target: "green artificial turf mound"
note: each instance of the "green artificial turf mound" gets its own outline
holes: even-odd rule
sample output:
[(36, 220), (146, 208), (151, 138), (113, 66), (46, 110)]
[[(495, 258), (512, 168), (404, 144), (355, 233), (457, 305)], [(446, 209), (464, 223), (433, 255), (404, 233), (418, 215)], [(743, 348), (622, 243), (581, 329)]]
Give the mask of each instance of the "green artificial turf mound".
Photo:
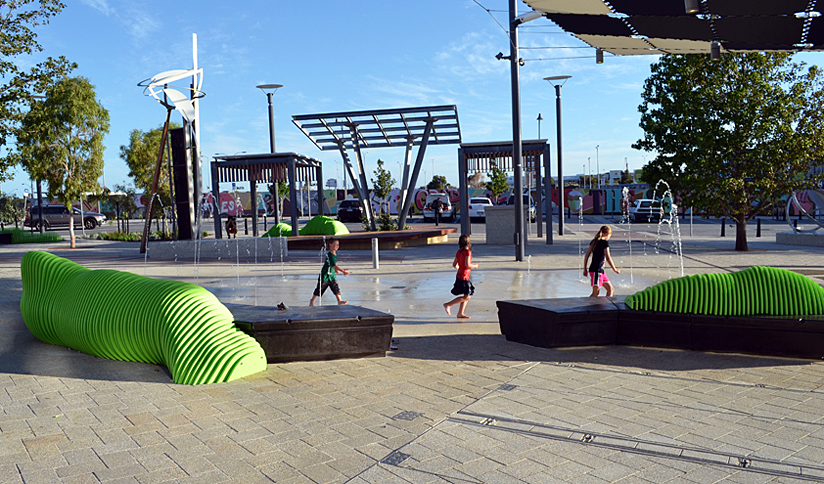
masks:
[(331, 236), (346, 235), (350, 233), (344, 224), (327, 216), (320, 215), (313, 218), (303, 227), (299, 231), (301, 235), (327, 235)]
[(267, 232), (262, 235), (262, 237), (287, 237), (292, 235), (292, 229), (291, 225), (281, 222), (271, 227)]
[[(346, 226), (342, 223), (327, 216), (320, 215), (313, 218), (303, 227), (299, 229), (299, 235), (326, 235), (333, 236), (346, 235), (350, 234)], [(263, 237), (276, 237), (285, 236), (287, 237), (292, 235), (292, 226), (282, 222), (275, 225), (264, 234)]]
[(165, 281), (113, 270), (90, 270), (76, 263), (43, 251), (32, 251), (25, 254), (21, 263), (22, 283), (21, 312), (27, 327), (39, 339), (47, 343), (69, 347), (88, 354), (116, 360), (161, 364), (167, 366), (175, 383), (202, 384), (235, 380), (266, 369), (266, 355), (256, 340), (235, 328), (233, 315), (215, 296), (200, 286), (180, 281)]
[(758, 315), (781, 316), (796, 316), (824, 314), (824, 288), (803, 275), (786, 270), (772, 267), (754, 266), (738, 272), (729, 274), (706, 274), (682, 277), (665, 281), (626, 297), (625, 302), (628, 308), (638, 310), (730, 316)]

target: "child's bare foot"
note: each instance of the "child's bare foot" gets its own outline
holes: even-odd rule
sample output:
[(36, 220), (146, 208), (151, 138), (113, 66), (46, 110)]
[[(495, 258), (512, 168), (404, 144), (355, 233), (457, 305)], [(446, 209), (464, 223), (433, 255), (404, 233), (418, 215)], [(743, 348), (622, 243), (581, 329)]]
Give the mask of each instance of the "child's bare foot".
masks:
[(344, 305), (348, 304), (348, 301), (339, 301), (338, 304), (340, 305)]
[(463, 314), (459, 314), (458, 313), (457, 318), (462, 319), (471, 319), (471, 317), (467, 315)]
[(314, 306), (314, 301), (310, 301), (309, 304), (309, 306)]
[(444, 303), (443, 306), (447, 314), (451, 316), (451, 312), (450, 307), (448, 304)]

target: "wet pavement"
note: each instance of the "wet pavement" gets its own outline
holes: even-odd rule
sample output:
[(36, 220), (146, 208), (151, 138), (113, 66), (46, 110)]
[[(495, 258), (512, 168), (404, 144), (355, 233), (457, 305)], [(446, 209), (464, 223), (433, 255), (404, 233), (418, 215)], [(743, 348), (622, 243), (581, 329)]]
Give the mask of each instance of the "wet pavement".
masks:
[[(590, 291), (581, 274), (582, 251), (601, 223), (613, 225), (612, 255), (622, 274), (608, 274), (622, 296), (672, 276), (741, 269), (753, 265), (770, 265), (799, 271), (821, 282), (824, 277), (824, 249), (777, 245), (774, 232), (787, 230), (787, 225), (765, 222), (760, 239), (750, 235), (750, 253), (735, 253), (731, 227), (723, 239), (716, 220), (681, 226), (683, 263), (675, 256), (669, 227), (652, 224), (623, 225), (613, 218), (588, 216), (583, 224), (567, 222), (567, 233), (549, 246), (532, 235), (526, 248), (527, 260), (515, 263), (513, 247), (486, 246), (481, 224), (473, 224), (476, 293), (466, 310), (473, 318), (462, 323), (442, 311), (455, 275), (450, 263), (457, 249), (457, 236), (445, 244), (380, 252), (380, 267), (376, 270), (369, 251), (340, 251), (339, 264), (353, 272), (339, 281), (344, 298), (355, 304), (394, 314), (396, 350), (381, 358), (273, 364), (266, 371), (235, 382), (198, 386), (174, 385), (163, 366), (105, 360), (39, 342), (26, 329), (19, 312), (19, 260), (27, 248), (0, 247), (2, 325), (0, 343), (0, 482), (121, 483), (269, 482), (286, 483), (497, 483), (824, 482), (824, 362), (625, 347), (543, 349), (507, 342), (498, 330), (495, 300), (584, 296)], [(199, 283), (228, 303), (300, 306), (308, 304), (321, 262), (320, 251), (290, 251), (287, 258), (264, 251), (219, 260), (155, 261), (138, 254), (139, 245), (82, 240), (74, 251), (64, 243), (41, 247), (94, 269), (107, 268)]]

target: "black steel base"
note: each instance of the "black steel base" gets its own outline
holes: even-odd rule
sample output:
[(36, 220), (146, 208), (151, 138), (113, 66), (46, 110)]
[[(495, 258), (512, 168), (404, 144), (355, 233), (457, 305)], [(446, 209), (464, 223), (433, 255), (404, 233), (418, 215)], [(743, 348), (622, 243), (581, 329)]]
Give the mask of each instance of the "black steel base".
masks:
[(753, 316), (747, 317), (715, 316), (630, 310), (624, 303), (623, 297), (603, 298), (575, 298), (497, 301), (500, 329), (507, 340), (546, 348), (561, 347), (607, 345), (647, 346), (652, 347), (801, 358), (824, 358), (824, 316), (782, 317)]
[(269, 363), (377, 356), (383, 356), (390, 348), (392, 333), (393, 315), (357, 306), (324, 306), (291, 308), (283, 311), (270, 307), (227, 304), (234, 316), (237, 327), (257, 340), (263, 348)]

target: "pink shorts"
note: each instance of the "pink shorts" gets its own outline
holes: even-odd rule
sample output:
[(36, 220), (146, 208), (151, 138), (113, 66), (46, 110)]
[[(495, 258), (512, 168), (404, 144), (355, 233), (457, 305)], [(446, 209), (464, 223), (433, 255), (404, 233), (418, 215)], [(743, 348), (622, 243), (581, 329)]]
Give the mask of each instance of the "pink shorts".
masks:
[(592, 287), (601, 287), (605, 284), (610, 282), (606, 274), (604, 273), (590, 272), (591, 284)]

